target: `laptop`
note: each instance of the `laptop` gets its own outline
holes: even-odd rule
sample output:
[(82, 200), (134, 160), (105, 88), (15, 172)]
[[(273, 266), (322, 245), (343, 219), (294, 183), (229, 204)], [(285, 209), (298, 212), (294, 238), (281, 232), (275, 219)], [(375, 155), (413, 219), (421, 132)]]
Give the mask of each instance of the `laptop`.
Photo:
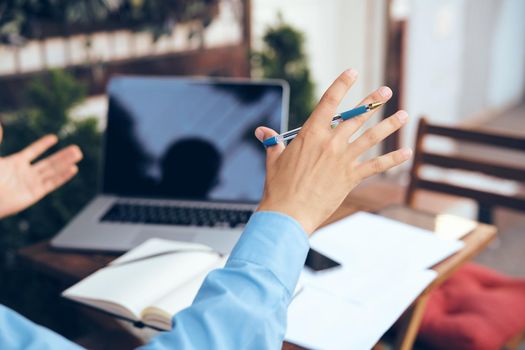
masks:
[(289, 89), (286, 82), (277, 80), (197, 79), (153, 77), (120, 76), (112, 79), (108, 85), (109, 102), (103, 151), (102, 184), (100, 192), (51, 242), (52, 247), (79, 250), (126, 251), (153, 237), (207, 244), (221, 253), (229, 253), (262, 196), (265, 176), (265, 149), (254, 136), (256, 126), (264, 125), (283, 132), (287, 125)]

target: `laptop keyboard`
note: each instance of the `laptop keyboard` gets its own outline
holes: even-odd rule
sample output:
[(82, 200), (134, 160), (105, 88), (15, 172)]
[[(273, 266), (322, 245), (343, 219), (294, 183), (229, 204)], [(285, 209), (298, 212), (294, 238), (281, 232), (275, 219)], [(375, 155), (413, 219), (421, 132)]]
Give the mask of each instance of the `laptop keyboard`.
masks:
[(106, 222), (158, 224), (165, 225), (199, 226), (218, 227), (241, 227), (246, 224), (253, 212), (252, 210), (242, 210), (236, 209), (196, 207), (143, 204), (116, 203), (102, 216), (101, 221)]

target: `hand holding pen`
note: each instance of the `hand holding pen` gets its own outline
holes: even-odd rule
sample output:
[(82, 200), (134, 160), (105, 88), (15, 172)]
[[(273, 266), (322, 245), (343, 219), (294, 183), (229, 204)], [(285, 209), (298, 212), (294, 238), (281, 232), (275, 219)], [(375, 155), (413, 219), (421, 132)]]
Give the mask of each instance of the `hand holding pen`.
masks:
[[(336, 127), (340, 123), (347, 120), (363, 114), (378, 108), (384, 104), (383, 102), (373, 102), (368, 104), (360, 106), (337, 115), (332, 118), (331, 125), (332, 128)], [(285, 133), (268, 138), (263, 141), (264, 146), (269, 147), (276, 145), (276, 144), (288, 141), (294, 139), (298, 134), (301, 129), (301, 127), (295, 129), (285, 132)]]
[[(350, 118), (340, 123), (335, 129), (330, 126), (340, 102), (357, 79), (357, 73), (353, 70), (347, 70), (336, 79), (325, 93), (305, 124), (291, 143), (286, 147), (282, 141), (266, 149), (267, 155), (266, 166), (267, 170), (265, 188), (262, 200), (257, 210), (280, 212), (293, 218), (302, 226), (306, 233), (310, 234), (324, 222), (341, 204), (351, 190), (367, 177), (387, 170), (402, 163), (411, 157), (411, 149), (401, 149), (372, 159), (361, 161), (360, 156), (403, 126), (409, 117), (405, 111), (399, 111), (368, 130), (354, 140), (349, 141), (376, 109), (370, 108), (369, 112), (358, 118)], [(392, 92), (388, 87), (381, 87), (358, 104), (362, 111), (374, 103), (384, 103), (390, 99)], [(280, 135), (268, 128), (260, 127), (255, 132), (256, 136), (261, 142)]]

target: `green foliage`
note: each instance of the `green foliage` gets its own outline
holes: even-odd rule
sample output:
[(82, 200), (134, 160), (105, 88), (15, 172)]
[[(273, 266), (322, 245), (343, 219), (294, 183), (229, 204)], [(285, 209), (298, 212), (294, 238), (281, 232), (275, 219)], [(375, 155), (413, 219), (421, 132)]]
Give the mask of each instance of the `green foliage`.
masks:
[[(85, 99), (85, 88), (70, 75), (61, 71), (51, 71), (43, 77), (33, 82), (28, 90), (27, 97), (31, 108), (2, 116), (2, 123), (4, 131), (4, 139), (0, 149), (3, 156), (20, 150), (45, 134), (52, 133), (59, 135), (60, 142), (48, 154), (70, 144), (77, 144), (82, 150), (84, 157), (79, 166), (79, 173), (67, 184), (51, 194), (32, 207), (16, 215), (0, 221), (0, 279), (2, 283), (0, 290), (0, 303), (8, 304), (38, 320), (61, 330), (70, 326), (66, 324), (56, 326), (56, 316), (53, 320), (52, 307), (44, 305), (39, 301), (44, 295), (57, 297), (57, 291), (50, 291), (49, 281), (20, 265), (16, 258), (16, 252), (19, 248), (51, 237), (96, 194), (97, 186), (97, 179), (101, 139), (101, 135), (97, 127), (97, 120), (93, 118), (74, 120), (69, 115), (71, 108)], [(42, 315), (49, 315), (48, 319)]]
[(66, 27), (72, 27), (79, 24), (84, 25), (95, 25), (103, 23), (120, 23), (127, 27), (132, 27), (151, 31), (156, 39), (165, 34), (170, 33), (173, 25), (179, 22), (194, 20), (200, 22), (202, 27), (206, 27), (217, 13), (218, 0), (6, 0), (0, 3), (0, 42), (15, 44), (22, 44), (25, 38), (38, 38), (42, 33), (42, 23), (57, 23)]
[(45, 78), (40, 78), (32, 82), (28, 89), (28, 98), (30, 103), (37, 108), (31, 121), (33, 130), (38, 133), (59, 133), (69, 122), (68, 113), (72, 107), (82, 101), (85, 97), (85, 88), (81, 85), (71, 76), (60, 71), (51, 71), (49, 75)]
[(264, 45), (263, 49), (259, 52), (254, 53), (252, 57), (252, 63), (255, 75), (259, 74), (266, 78), (277, 78), (286, 80), (290, 86), (290, 105), (289, 128), (293, 128), (302, 125), (311, 112), (315, 104), (314, 91), (314, 85), (311, 79), (311, 75), (304, 49), (304, 37), (302, 33), (288, 24), (284, 23), (280, 16), (279, 21), (275, 26), (269, 28), (263, 37)]
[(84, 158), (79, 165), (79, 173), (70, 183), (47, 197), (36, 205), (13, 217), (0, 221), (0, 230), (3, 234), (0, 239), (6, 235), (10, 237), (11, 246), (2, 248), (14, 249), (39, 239), (51, 237), (95, 194), (101, 141), (101, 136), (97, 128), (97, 121), (93, 117), (81, 120), (73, 120), (69, 115), (70, 109), (85, 99), (85, 89), (68, 74), (61, 71), (52, 71), (45, 76), (34, 81), (28, 90), (29, 105), (34, 106), (30, 109), (21, 111), (3, 118), (4, 138), (1, 149), (3, 155), (8, 155), (21, 149), (45, 134), (53, 133), (59, 136), (60, 141), (48, 154), (70, 144), (76, 144), (83, 150)]

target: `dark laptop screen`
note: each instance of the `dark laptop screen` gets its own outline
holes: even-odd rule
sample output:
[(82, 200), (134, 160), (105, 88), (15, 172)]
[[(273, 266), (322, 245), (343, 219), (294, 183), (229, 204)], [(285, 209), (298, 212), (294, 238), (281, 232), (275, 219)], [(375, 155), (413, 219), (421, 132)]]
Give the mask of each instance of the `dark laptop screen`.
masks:
[(265, 170), (265, 149), (253, 135), (255, 128), (261, 124), (280, 131), (283, 113), (283, 86), (279, 84), (235, 82), (165, 78), (119, 77), (112, 80), (109, 85), (109, 106), (105, 146), (103, 185), (103, 193), (130, 196), (227, 201), (257, 202), (262, 194)]

